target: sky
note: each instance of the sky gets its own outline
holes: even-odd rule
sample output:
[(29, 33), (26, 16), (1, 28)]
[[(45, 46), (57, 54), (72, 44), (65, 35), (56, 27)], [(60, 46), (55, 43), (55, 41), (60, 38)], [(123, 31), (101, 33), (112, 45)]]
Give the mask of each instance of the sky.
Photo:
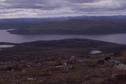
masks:
[(0, 0), (0, 19), (7, 18), (42, 18), (53, 17), (57, 17), (78, 16), (107, 16), (122, 15), (126, 15), (126, 0)]

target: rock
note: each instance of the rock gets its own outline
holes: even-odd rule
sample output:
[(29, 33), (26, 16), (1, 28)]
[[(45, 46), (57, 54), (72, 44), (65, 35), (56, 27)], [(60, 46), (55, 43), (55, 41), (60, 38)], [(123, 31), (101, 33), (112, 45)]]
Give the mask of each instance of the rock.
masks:
[(69, 60), (68, 61), (69, 64), (73, 64), (76, 63), (77, 60), (75, 56), (71, 56)]
[(126, 70), (126, 65), (124, 64), (120, 64), (122, 63), (114, 65), (115, 68), (121, 70)]

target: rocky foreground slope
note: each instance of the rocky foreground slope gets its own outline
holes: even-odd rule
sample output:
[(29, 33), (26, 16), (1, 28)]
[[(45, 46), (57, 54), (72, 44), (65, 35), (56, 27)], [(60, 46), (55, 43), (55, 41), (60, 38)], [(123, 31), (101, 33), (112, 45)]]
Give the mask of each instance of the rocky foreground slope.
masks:
[(67, 40), (49, 41), (41, 41), (26, 43), (18, 44), (17, 43), (15, 47), (3, 49), (0, 52), (0, 84), (125, 84), (126, 82), (126, 71), (124, 70), (120, 70), (106, 64), (103, 60), (107, 57), (111, 57), (116, 60), (120, 61), (120, 62), (125, 64), (126, 62), (126, 47), (125, 45), (121, 45), (99, 41), (84, 39), (65, 39)]

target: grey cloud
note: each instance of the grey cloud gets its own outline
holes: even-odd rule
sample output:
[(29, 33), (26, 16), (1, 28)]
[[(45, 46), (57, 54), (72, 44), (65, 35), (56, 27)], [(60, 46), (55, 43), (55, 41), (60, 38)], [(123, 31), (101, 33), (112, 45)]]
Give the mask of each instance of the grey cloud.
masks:
[[(58, 7), (56, 8), (63, 7), (67, 7), (65, 6), (69, 7), (72, 7), (72, 9), (82, 9), (89, 10), (87, 9), (91, 10), (104, 8), (102, 9), (109, 9), (107, 10), (112, 9), (119, 9), (119, 11), (122, 7), (122, 9), (126, 8), (126, 2), (125, 0), (6, 0), (2, 3), (6, 4), (6, 5), (2, 7), (9, 8), (31, 8), (36, 9), (34, 8), (39, 9), (39, 8), (43, 9), (47, 9), (45, 8), (50, 9), (54, 8)], [(106, 1), (106, 3), (105, 6), (101, 6), (104, 5), (102, 2), (105, 3)], [(83, 5), (81, 5), (82, 3), (86, 5), (81, 6)], [(101, 4), (101, 5), (97, 3), (101, 2)], [(86, 2), (87, 4), (85, 4)], [(107, 2), (108, 1), (108, 4)]]
[(2, 2), (6, 4), (5, 7), (6, 8), (39, 8), (40, 6), (35, 5), (39, 3), (41, 4), (41, 5), (46, 3), (44, 1), (36, 0), (5, 0), (7, 1)]
[[(29, 12), (33, 14), (34, 15), (43, 16), (41, 15), (45, 16), (47, 11), (47, 15), (53, 15), (58, 14), (56, 15), (63, 14), (59, 16), (66, 15), (78, 15), (76, 14), (81, 15), (87, 15), (85, 14), (90, 15), (91, 13), (91, 15), (95, 14), (93, 15), (98, 15), (103, 13), (107, 15), (110, 14), (108, 15), (115, 14), (123, 14), (121, 15), (125, 14), (126, 8), (126, 0), (0, 0), (0, 16), (3, 15), (4, 17), (4, 12), (7, 12), (7, 15), (11, 15), (9, 16), (12, 17), (11, 14), (14, 15), (18, 14), (24, 16), (29, 14)], [(22, 11), (23, 13), (21, 13)], [(25, 14), (23, 15), (21, 14)], [(6, 10), (3, 10), (4, 9)], [(12, 10), (14, 11), (11, 11)], [(17, 16), (18, 18), (18, 15)]]

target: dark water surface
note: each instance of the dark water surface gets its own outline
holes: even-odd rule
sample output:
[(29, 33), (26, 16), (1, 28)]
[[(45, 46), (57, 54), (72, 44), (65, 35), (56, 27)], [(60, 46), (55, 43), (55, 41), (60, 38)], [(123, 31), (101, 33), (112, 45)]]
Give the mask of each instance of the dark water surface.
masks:
[(31, 42), (32, 41), (45, 40), (43, 41), (47, 40), (45, 41), (50, 40), (55, 40), (66, 39), (79, 38), (83, 38), (81, 39), (86, 38), (91, 39), (104, 41), (109, 42), (117, 43), (122, 44), (126, 44), (126, 34), (125, 33), (123, 34), (115, 34), (101, 35), (21, 35), (11, 34), (8, 32), (6, 31), (8, 30), (0, 30), (0, 42), (9, 42), (16, 43)]

